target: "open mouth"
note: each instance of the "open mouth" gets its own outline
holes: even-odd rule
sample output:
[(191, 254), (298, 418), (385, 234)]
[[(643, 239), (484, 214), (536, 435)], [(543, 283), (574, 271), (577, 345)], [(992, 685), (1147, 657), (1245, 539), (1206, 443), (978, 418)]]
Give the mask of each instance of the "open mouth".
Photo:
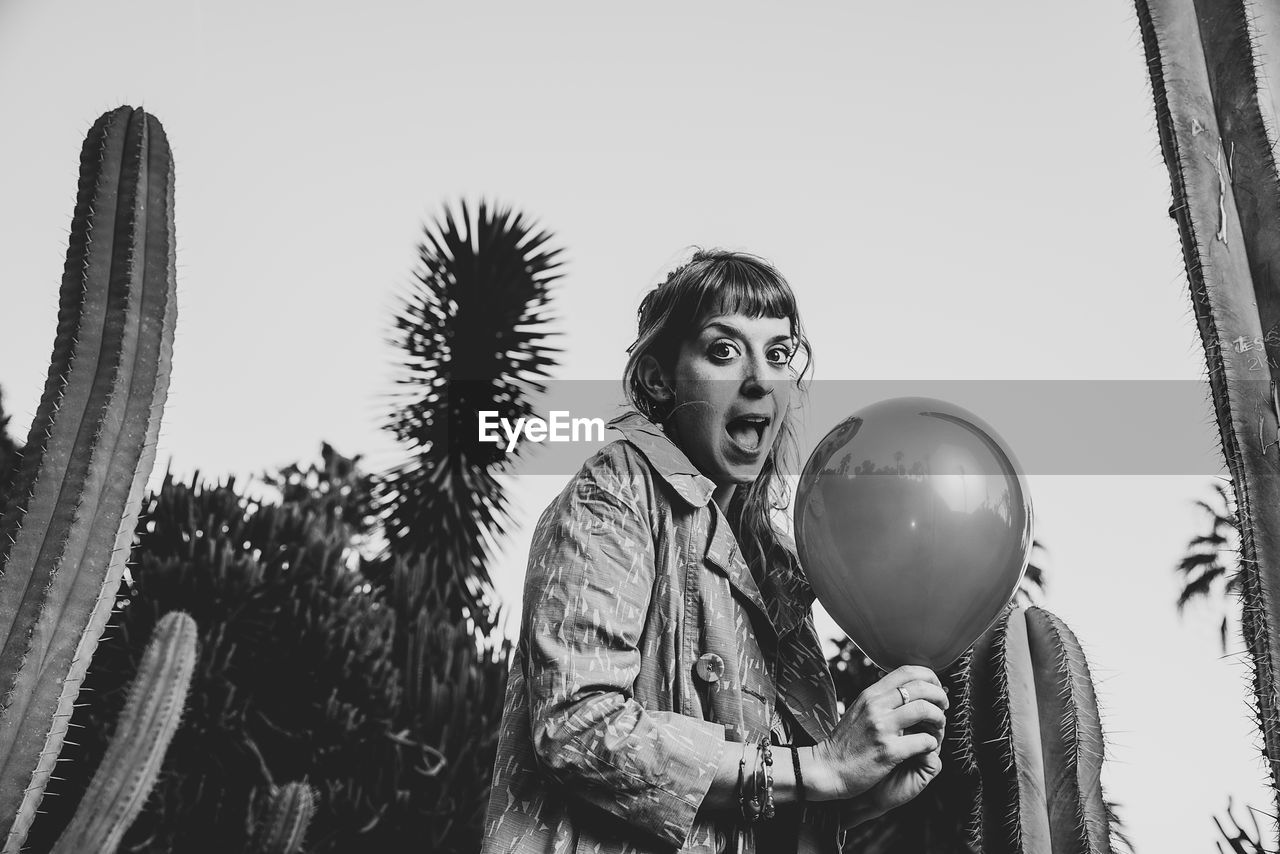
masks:
[(762, 446), (765, 432), (768, 428), (771, 419), (767, 416), (757, 415), (744, 415), (730, 420), (726, 426), (726, 431), (734, 442), (744, 450), (752, 452), (758, 451)]

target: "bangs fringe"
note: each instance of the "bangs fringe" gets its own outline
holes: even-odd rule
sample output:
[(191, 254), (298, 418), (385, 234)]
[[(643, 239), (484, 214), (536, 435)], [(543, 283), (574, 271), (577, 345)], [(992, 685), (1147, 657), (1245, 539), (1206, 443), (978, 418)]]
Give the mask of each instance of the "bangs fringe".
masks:
[(766, 262), (753, 256), (733, 256), (696, 260), (690, 264), (691, 268), (702, 266), (704, 270), (691, 269), (696, 285), (676, 300), (687, 306), (676, 305), (676, 314), (688, 319), (689, 328), (693, 328), (704, 319), (711, 316), (739, 313), (752, 318), (766, 317), (789, 318), (794, 322), (797, 313), (795, 299), (788, 285)]

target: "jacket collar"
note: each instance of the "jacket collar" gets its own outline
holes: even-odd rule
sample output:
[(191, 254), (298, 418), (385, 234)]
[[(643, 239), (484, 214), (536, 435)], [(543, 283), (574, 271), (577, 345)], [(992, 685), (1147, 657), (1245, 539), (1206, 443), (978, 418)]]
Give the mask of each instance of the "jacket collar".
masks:
[[(734, 588), (766, 616), (777, 635), (785, 634), (799, 627), (808, 615), (815, 598), (815, 594), (800, 568), (793, 543), (785, 536), (789, 563), (785, 571), (769, 572), (758, 586), (721, 509), (716, 504), (712, 508), (713, 528), (705, 558), (725, 574)], [(656, 424), (634, 409), (612, 420), (606, 425), (618, 431), (644, 456), (651, 466), (684, 502), (693, 507), (705, 507), (710, 503), (715, 484), (701, 473), (673, 441)]]
[(676, 493), (679, 497), (692, 507), (704, 507), (710, 502), (715, 485), (710, 479), (700, 473), (696, 467), (659, 427), (639, 412), (633, 410), (611, 420), (607, 426), (619, 431), (633, 445), (639, 450), (653, 468)]

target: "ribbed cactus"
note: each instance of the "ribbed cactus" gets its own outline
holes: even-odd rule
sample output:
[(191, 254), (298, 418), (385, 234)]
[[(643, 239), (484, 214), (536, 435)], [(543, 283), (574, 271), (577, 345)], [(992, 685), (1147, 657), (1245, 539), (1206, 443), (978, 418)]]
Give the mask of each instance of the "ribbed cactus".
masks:
[(1040, 607), (1010, 608), (975, 646), (971, 655), (967, 691), (961, 693), (955, 719), (965, 731), (957, 735), (969, 743), (965, 754), (980, 780), (972, 831), (983, 854), (1111, 854), (1110, 826), (1100, 782), (1103, 753), (1103, 738), (1090, 672), (1076, 637), (1061, 620)]
[(151, 469), (169, 377), (176, 310), (173, 208), (173, 162), (159, 121), (138, 109), (123, 107), (103, 115), (91, 128), (82, 150), (79, 187), (61, 290), (57, 333), (45, 389), (29, 433), (14, 510), (5, 517), (1, 536), (0, 647), (0, 830), (5, 836), (4, 852), (17, 852), (26, 834), (60, 750), (78, 689), (112, 609)]
[(315, 794), (311, 787), (302, 782), (291, 782), (273, 791), (260, 818), (249, 849), (250, 854), (297, 854), (301, 849), (309, 825), (315, 810)]
[(180, 722), (196, 660), (197, 628), (194, 620), (186, 612), (169, 612), (158, 622), (147, 646), (107, 750), (73, 817), (51, 854), (83, 854), (87, 852), (114, 852), (145, 802), (159, 774), (167, 748)]
[(1137, 0), (1137, 9), (1151, 79), (1161, 146), (1173, 185), (1173, 215), (1180, 231), (1192, 302), (1206, 355), (1213, 402), (1238, 506), (1244, 635), (1254, 663), (1254, 686), (1265, 753), (1280, 796), (1280, 714), (1276, 688), (1280, 672), (1280, 395), (1274, 373), (1280, 359), (1280, 178), (1267, 130), (1277, 131), (1275, 98), (1280, 95), (1280, 8), (1272, 3), (1244, 3), (1239, 0)]

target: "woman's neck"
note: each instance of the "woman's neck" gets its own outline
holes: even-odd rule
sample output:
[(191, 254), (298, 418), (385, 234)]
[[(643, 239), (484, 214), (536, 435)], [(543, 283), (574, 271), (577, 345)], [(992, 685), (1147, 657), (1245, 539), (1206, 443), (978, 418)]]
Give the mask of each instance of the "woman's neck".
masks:
[(712, 494), (712, 498), (727, 518), (729, 506), (735, 491), (736, 484), (730, 483), (726, 485), (719, 485), (715, 487)]

